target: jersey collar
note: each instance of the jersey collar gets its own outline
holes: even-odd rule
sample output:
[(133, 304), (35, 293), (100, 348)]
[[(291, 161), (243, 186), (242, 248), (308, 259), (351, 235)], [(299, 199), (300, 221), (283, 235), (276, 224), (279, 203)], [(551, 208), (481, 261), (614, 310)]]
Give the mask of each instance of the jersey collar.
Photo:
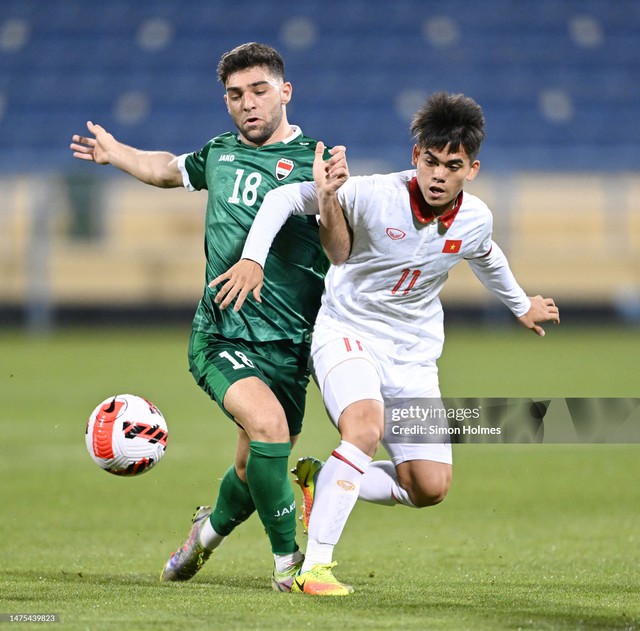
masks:
[(463, 191), (460, 192), (453, 207), (441, 216), (436, 216), (425, 200), (421, 192), (417, 181), (417, 177), (413, 177), (408, 184), (410, 201), (412, 211), (415, 217), (420, 223), (425, 224), (438, 220), (445, 229), (448, 229), (452, 224), (462, 204), (463, 196)]
[(301, 128), (295, 125), (290, 125), (291, 129), (291, 135), (290, 135), (282, 141), (283, 143), (287, 144), (291, 142), (303, 134)]

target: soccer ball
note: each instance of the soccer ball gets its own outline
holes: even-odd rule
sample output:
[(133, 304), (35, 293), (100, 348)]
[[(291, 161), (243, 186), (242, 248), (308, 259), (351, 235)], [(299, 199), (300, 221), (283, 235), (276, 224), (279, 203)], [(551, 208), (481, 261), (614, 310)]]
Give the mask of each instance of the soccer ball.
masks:
[(115, 475), (124, 476), (133, 476), (141, 474), (154, 467), (165, 453), (168, 436), (167, 424), (160, 410), (151, 402), (141, 397), (130, 394), (121, 394), (110, 397), (98, 405), (91, 414), (86, 429), (86, 446), (93, 460), (104, 470)]

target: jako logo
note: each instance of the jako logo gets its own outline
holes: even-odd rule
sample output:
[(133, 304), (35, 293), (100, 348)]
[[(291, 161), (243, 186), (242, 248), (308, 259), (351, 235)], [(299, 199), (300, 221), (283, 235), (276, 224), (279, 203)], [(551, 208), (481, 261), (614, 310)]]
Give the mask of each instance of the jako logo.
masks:
[(294, 503), (293, 501), (288, 508), (286, 506), (282, 508), (277, 510), (273, 515), (277, 518), (283, 517), (282, 516), (287, 514), (294, 513), (296, 505), (294, 500)]
[(344, 480), (337, 480), (337, 484), (342, 488), (347, 491), (352, 491), (355, 489), (355, 485), (352, 482)]
[(235, 156), (231, 154), (224, 154), (220, 156), (218, 161), (221, 161), (232, 162), (235, 160)]
[(393, 228), (387, 228), (386, 230), (386, 234), (393, 240), (398, 240), (402, 239), (406, 236), (405, 232), (399, 229)]

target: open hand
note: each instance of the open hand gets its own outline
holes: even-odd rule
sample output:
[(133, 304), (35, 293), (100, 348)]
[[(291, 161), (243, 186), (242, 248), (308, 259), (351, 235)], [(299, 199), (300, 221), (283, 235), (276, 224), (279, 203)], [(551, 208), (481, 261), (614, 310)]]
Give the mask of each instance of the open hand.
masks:
[(214, 287), (220, 283), (226, 281), (218, 292), (215, 297), (215, 302), (219, 304), (221, 309), (226, 309), (237, 296), (234, 308), (236, 312), (240, 310), (247, 296), (251, 291), (255, 300), (260, 303), (261, 301), (260, 292), (263, 285), (264, 274), (261, 266), (257, 263), (249, 259), (242, 259), (225, 272), (212, 280), (209, 284), (210, 289)]
[(109, 164), (109, 151), (115, 146), (117, 142), (113, 136), (100, 126), (88, 121), (87, 126), (88, 130), (94, 137), (82, 136), (77, 134), (72, 136), (72, 142), (69, 147), (73, 150), (73, 156), (82, 160), (93, 161), (99, 164)]
[(544, 298), (540, 295), (530, 297), (531, 305), (529, 311), (518, 319), (521, 324), (535, 333), (540, 336), (544, 336), (546, 331), (537, 323), (550, 321), (555, 324), (560, 324), (559, 310), (552, 298)]
[(329, 150), (331, 157), (325, 161), (323, 157), (325, 149), (325, 144), (319, 140), (316, 146), (313, 167), (314, 180), (319, 194), (323, 193), (329, 195), (335, 194), (338, 189), (344, 184), (349, 177), (348, 165), (346, 159), (346, 147), (341, 145), (335, 146)]

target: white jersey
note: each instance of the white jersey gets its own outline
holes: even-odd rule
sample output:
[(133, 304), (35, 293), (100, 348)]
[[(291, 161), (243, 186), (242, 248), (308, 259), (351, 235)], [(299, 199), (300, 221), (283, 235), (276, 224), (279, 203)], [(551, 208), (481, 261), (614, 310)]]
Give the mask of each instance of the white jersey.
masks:
[[(441, 354), (444, 337), (442, 308), (438, 295), (446, 280), (450, 269), (463, 259), (468, 260), (479, 279), (520, 317), (529, 310), (530, 302), (511, 274), (505, 257), (492, 238), (492, 215), (486, 204), (471, 194), (461, 193), (454, 208), (439, 218), (431, 216), (417, 185), (414, 169), (392, 174), (351, 177), (338, 191), (338, 198), (353, 232), (352, 252), (344, 264), (331, 267), (327, 275), (322, 303), (315, 329), (330, 325), (331, 320), (336, 320), (363, 338), (382, 342), (394, 356), (405, 361), (435, 361)], [(250, 232), (243, 256), (264, 264), (273, 229), (285, 213), (318, 213), (314, 183), (303, 183), (280, 187), (267, 196)]]

